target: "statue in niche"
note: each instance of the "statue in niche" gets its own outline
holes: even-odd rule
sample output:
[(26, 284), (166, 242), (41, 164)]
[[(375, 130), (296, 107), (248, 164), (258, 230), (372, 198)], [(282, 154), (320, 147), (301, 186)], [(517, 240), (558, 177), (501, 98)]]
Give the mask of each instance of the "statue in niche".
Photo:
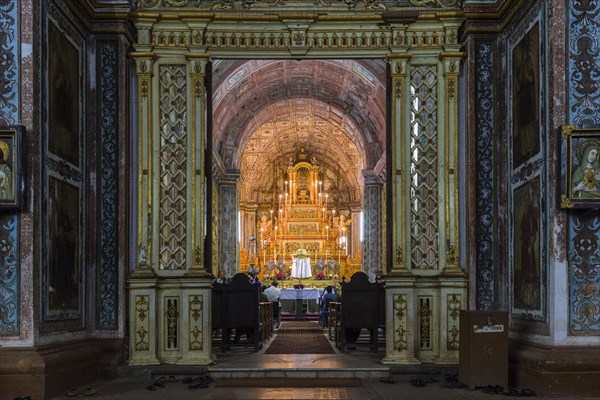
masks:
[(272, 223), (271, 221), (266, 214), (263, 214), (260, 218), (259, 227), (261, 231), (264, 235), (268, 235), (272, 228)]
[(310, 199), (310, 188), (308, 183), (309, 181), (308, 171), (305, 167), (298, 170), (297, 195), (298, 200), (305, 201)]
[(346, 215), (340, 214), (340, 216), (334, 218), (334, 223), (338, 228), (339, 234), (343, 236), (344, 229), (349, 230), (349, 228), (345, 228), (350, 226), (352, 221), (351, 219), (345, 219), (348, 217), (344, 216)]

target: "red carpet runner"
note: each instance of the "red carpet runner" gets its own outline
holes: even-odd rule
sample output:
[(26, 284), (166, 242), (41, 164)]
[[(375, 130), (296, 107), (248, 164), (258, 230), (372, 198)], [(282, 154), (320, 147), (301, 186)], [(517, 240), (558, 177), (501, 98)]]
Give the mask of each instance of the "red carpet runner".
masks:
[(315, 321), (284, 321), (271, 345), (266, 349), (265, 354), (336, 354), (330, 343), (324, 335), (323, 329)]

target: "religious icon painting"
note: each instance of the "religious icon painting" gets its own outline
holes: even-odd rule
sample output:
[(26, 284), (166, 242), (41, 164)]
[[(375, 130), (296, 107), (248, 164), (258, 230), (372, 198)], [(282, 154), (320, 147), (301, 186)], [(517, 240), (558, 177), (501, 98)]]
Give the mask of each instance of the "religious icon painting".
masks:
[(24, 130), (24, 126), (8, 126), (4, 127), (0, 127), (0, 208), (5, 209), (19, 209), (21, 206), (24, 188), (21, 161), (22, 156), (21, 151), (21, 146), (22, 134)]
[(541, 104), (540, 69), (540, 23), (536, 22), (512, 49), (511, 57), (512, 63), (512, 144), (513, 168), (516, 168), (540, 152), (540, 147)]
[(562, 127), (561, 154), (561, 185), (560, 192), (561, 196), (560, 203), (562, 208), (595, 208), (600, 207), (600, 126), (586, 126), (566, 125)]
[(512, 294), (513, 314), (516, 318), (534, 320), (545, 320), (545, 287), (543, 249), (544, 245), (542, 219), (541, 184), (539, 175), (514, 190), (513, 197), (513, 244)]

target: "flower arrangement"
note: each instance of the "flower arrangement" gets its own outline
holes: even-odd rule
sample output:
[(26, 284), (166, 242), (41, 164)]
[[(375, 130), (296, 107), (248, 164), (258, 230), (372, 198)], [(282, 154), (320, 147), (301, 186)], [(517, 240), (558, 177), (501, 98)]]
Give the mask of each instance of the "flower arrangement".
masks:
[(276, 277), (277, 280), (284, 280), (285, 278), (285, 277), (284, 273), (280, 271), (280, 272), (277, 273), (275, 277)]
[(316, 277), (317, 280), (323, 280), (325, 276), (323, 272), (324, 271), (321, 271), (317, 273), (315, 277)]
[(305, 286), (302, 284), (295, 284), (293, 285), (294, 289), (304, 289)]

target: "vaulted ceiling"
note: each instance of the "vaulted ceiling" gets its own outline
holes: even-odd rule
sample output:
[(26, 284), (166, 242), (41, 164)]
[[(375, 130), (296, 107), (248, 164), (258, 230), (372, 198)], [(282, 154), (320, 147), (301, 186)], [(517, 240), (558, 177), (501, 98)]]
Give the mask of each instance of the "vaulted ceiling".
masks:
[(272, 187), (277, 174), (276, 169), (286, 165), (288, 160), (304, 147), (309, 154), (317, 158), (327, 173), (333, 174), (328, 184), (343, 190), (346, 201), (360, 201), (362, 170), (373, 169), (385, 153), (385, 63), (380, 60), (271, 60), (225, 61), (215, 61), (213, 81), (213, 145), (227, 168), (240, 168), (243, 179), (242, 198), (257, 200), (256, 192)]

